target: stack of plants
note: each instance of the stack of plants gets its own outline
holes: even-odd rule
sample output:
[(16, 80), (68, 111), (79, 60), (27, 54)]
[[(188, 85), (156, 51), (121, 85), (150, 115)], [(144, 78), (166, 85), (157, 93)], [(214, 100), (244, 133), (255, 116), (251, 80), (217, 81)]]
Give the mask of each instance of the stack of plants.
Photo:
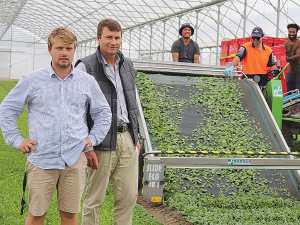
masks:
[[(151, 80), (148, 75), (138, 72), (137, 77), (138, 90), (144, 113), (152, 139), (154, 150), (180, 150), (185, 151), (196, 150), (219, 151), (272, 151), (272, 146), (269, 137), (263, 135), (258, 122), (249, 116), (249, 110), (243, 108), (242, 103), (244, 96), (237, 82), (233, 80), (213, 77), (206, 77), (188, 78), (186, 83), (179, 85), (156, 82), (153, 75)], [(209, 169), (167, 169), (164, 188), (165, 203), (182, 213), (188, 221), (197, 224), (297, 224), (300, 218), (299, 204), (291, 195), (285, 184), (285, 176), (273, 170), (272, 177), (267, 178), (265, 170)], [(194, 109), (194, 119), (189, 131), (182, 134), (183, 126), (185, 119), (185, 113)], [(185, 155), (173, 155), (183, 157), (196, 157), (187, 154)], [(226, 157), (218, 155), (211, 155), (205, 157)], [(230, 158), (240, 157), (231, 155)], [(244, 155), (243, 158), (251, 156)], [(186, 97), (182, 96), (183, 91)]]

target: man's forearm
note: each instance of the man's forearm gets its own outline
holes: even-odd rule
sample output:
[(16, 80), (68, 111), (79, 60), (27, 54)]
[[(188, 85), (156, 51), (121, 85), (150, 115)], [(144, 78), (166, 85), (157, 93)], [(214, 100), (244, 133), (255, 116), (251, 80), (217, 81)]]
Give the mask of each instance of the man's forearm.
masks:
[(237, 66), (240, 61), (240, 58), (237, 56), (236, 55), (231, 64), (231, 66), (235, 66), (233, 67)]
[(287, 61), (291, 61), (298, 60), (300, 57), (300, 55), (294, 55), (286, 58)]

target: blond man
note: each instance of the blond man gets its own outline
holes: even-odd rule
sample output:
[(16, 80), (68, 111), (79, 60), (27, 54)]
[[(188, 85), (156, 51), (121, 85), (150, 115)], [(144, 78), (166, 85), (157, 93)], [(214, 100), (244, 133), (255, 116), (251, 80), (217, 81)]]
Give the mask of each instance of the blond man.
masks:
[[(85, 170), (87, 163), (85, 154), (89, 154), (93, 145), (99, 145), (106, 135), (111, 123), (111, 112), (107, 102), (95, 79), (86, 73), (73, 68), (72, 63), (77, 42), (76, 36), (66, 28), (56, 28), (51, 33), (48, 39), (48, 51), (52, 58), (52, 62), (48, 67), (25, 74), (2, 102), (0, 106), (0, 122), (3, 136), (7, 144), (20, 150), (27, 155), (27, 162), (25, 168), (28, 178), (28, 190), (29, 210), (25, 225), (42, 224), (46, 214), (49, 209), (51, 200), (54, 192), (57, 187), (58, 210), (61, 218), (61, 224), (78, 224), (77, 214), (80, 210), (80, 202), (85, 183)], [(18, 117), (27, 103), (28, 109), (29, 138), (25, 139), (21, 136), (16, 123)], [(86, 123), (86, 116), (88, 105), (91, 116), (95, 123), (89, 133)]]

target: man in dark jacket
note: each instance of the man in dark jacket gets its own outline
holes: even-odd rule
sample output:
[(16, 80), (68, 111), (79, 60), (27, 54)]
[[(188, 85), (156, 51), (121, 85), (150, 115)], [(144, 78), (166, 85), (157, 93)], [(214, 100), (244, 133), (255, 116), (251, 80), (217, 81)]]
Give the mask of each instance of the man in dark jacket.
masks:
[[(111, 108), (112, 114), (112, 122), (111, 127), (105, 139), (100, 145), (96, 146), (89, 156), (87, 172), (87, 179), (86, 192), (83, 203), (82, 220), (83, 225), (99, 224), (99, 210), (104, 201), (107, 187), (110, 179), (114, 182), (114, 195), (115, 199), (114, 208), (114, 224), (131, 224), (132, 211), (136, 201), (138, 189), (138, 156), (140, 149), (138, 138), (138, 129), (135, 78), (135, 73), (132, 62), (127, 58), (125, 58), (119, 50), (121, 44), (122, 30), (118, 22), (111, 19), (104, 19), (98, 24), (97, 39), (99, 45), (95, 53), (82, 59), (77, 61), (76, 68), (87, 72), (95, 77)], [(88, 126), (93, 127), (93, 121), (88, 117)]]

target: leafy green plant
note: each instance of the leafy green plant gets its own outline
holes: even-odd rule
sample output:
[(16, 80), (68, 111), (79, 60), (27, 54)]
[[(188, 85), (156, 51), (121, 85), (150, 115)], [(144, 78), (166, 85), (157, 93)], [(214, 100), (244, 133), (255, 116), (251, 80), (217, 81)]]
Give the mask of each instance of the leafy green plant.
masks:
[[(264, 136), (261, 132), (260, 124), (249, 116), (249, 110), (243, 108), (242, 103), (244, 96), (235, 80), (210, 77), (189, 78), (187, 83), (180, 86), (162, 85), (150, 80), (148, 76), (142, 73), (137, 73), (137, 80), (138, 90), (142, 104), (143, 110), (152, 139), (155, 150), (180, 150), (185, 151), (196, 150), (219, 151), (254, 151), (271, 151), (272, 147), (268, 137)], [(299, 205), (295, 200), (278, 198), (280, 196), (288, 197), (291, 195), (285, 186), (284, 177), (278, 173), (271, 178), (266, 178), (260, 175), (264, 172), (260, 170), (204, 169), (178, 169), (168, 168), (165, 175), (164, 196), (167, 204), (183, 214), (189, 222), (197, 224), (284, 224), (293, 224), (297, 218)], [(194, 125), (188, 135), (181, 135), (181, 123), (184, 118), (184, 111), (189, 108), (196, 111), (199, 116), (195, 118)], [(280, 211), (287, 214), (292, 213), (294, 217), (283, 216), (281, 220), (277, 218)], [(181, 97), (182, 92), (189, 92), (189, 99)], [(172, 156), (187, 157), (197, 157), (194, 155), (176, 155)], [(222, 155), (210, 155), (209, 157), (227, 157)], [(230, 158), (241, 157), (233, 154)], [(261, 157), (259, 156), (248, 156), (244, 155), (242, 157)], [(219, 190), (213, 195), (211, 190)], [(260, 208), (263, 213), (254, 211)], [(276, 209), (274, 213), (272, 211), (274, 207)]]

